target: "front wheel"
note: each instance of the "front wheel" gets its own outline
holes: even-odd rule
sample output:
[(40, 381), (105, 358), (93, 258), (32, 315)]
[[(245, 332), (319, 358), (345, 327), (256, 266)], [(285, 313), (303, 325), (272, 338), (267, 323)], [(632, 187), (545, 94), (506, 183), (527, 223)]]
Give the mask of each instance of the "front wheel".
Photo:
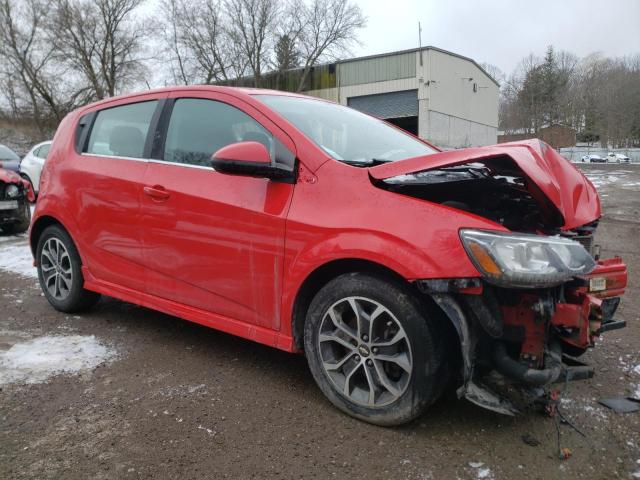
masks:
[(86, 309), (99, 301), (100, 295), (83, 288), (84, 281), (81, 266), (81, 260), (76, 248), (70, 236), (64, 229), (57, 225), (52, 225), (45, 229), (39, 239), (36, 253), (38, 261), (38, 277), (43, 293), (51, 305), (57, 310), (69, 313)]
[(438, 396), (442, 390), (440, 383), (447, 381), (438, 375), (442, 370), (442, 350), (435, 336), (435, 325), (423, 314), (424, 310), (407, 286), (393, 280), (356, 273), (339, 276), (321, 289), (312, 302), (307, 313), (304, 337), (305, 351), (311, 371), (317, 384), (328, 399), (339, 409), (354, 417), (376, 425), (390, 426), (406, 423), (418, 417)]

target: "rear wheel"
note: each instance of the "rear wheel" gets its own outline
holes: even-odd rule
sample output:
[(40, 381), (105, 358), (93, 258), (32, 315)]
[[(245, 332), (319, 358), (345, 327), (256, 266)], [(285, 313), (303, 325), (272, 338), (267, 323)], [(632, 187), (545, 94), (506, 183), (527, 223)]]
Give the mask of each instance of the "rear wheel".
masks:
[(335, 406), (350, 415), (370, 423), (388, 426), (406, 423), (417, 417), (437, 398), (441, 391), (439, 374), (442, 361), (442, 350), (435, 338), (433, 325), (423, 314), (424, 310), (407, 287), (393, 280), (356, 273), (339, 276), (323, 287), (311, 303), (305, 325), (305, 350), (311, 371), (320, 389)]
[(46, 228), (38, 240), (37, 252), (39, 281), (44, 294), (51, 305), (57, 310), (70, 313), (85, 309), (95, 304), (99, 300), (100, 295), (83, 288), (84, 281), (81, 266), (81, 260), (72, 239), (64, 229), (57, 225), (53, 225)]

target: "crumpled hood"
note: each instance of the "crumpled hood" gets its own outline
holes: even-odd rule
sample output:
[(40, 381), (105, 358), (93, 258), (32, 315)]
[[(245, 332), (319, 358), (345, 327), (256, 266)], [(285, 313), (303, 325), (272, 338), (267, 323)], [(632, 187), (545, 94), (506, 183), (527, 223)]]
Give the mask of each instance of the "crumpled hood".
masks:
[(32, 188), (30, 183), (22, 178), (20, 175), (12, 171), (0, 168), (0, 182), (18, 184), (22, 184), (26, 192), (29, 201), (35, 201), (35, 195)]
[(370, 176), (376, 180), (382, 180), (397, 176), (484, 160), (505, 155), (511, 158), (528, 178), (537, 188), (534, 194), (543, 195), (557, 210), (563, 219), (563, 230), (570, 230), (597, 220), (601, 215), (600, 199), (593, 184), (572, 164), (544, 142), (537, 140), (529, 140), (489, 146), (442, 152), (381, 165), (369, 169)]

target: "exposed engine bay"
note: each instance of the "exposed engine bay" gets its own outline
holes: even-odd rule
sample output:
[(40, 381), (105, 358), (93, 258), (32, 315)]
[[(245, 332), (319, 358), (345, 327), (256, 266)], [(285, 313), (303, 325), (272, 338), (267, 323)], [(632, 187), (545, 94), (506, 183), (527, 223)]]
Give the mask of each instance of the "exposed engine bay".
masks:
[[(392, 175), (372, 177), (374, 185), (389, 191), (436, 203), (483, 217), (501, 225), (512, 232), (470, 232), (460, 231), (463, 243), (483, 278), (428, 279), (415, 281), (417, 289), (432, 298), (453, 324), (462, 346), (461, 385), (458, 394), (485, 408), (511, 415), (522, 409), (508, 392), (515, 386), (532, 402), (549, 394), (554, 383), (593, 377), (593, 369), (577, 360), (604, 331), (625, 327), (625, 321), (615, 319), (614, 315), (627, 283), (627, 268), (619, 257), (600, 261), (599, 247), (594, 245), (593, 238), (598, 224), (599, 208), (587, 224), (566, 228), (567, 201), (562, 205), (550, 198), (549, 190), (531, 180), (529, 164), (503, 153), (476, 161), (458, 162)], [(553, 169), (567, 171), (566, 161), (542, 144), (540, 151)], [(546, 258), (556, 265), (556, 274), (534, 275), (522, 271), (538, 268)], [(577, 201), (586, 189), (580, 186), (574, 190), (575, 205), (584, 205), (584, 199)], [(570, 260), (580, 257), (580, 263)]]

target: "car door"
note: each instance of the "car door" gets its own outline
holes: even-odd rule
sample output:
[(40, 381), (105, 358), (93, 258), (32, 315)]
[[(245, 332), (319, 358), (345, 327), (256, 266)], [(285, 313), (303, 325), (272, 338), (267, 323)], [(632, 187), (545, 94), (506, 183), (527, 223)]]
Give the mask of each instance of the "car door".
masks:
[(75, 200), (69, 204), (78, 206), (73, 213), (78, 227), (78, 238), (83, 254), (89, 258), (87, 263), (93, 276), (100, 280), (144, 292), (145, 281), (142, 263), (141, 239), (139, 226), (141, 190), (150, 149), (147, 143), (147, 136), (163, 102), (158, 95), (140, 96), (135, 102), (110, 104), (86, 115), (79, 121), (77, 147), (80, 152), (63, 172), (60, 183)]
[(224, 146), (244, 140), (260, 141), (281, 162), (295, 163), (295, 148), (291, 139), (266, 117), (249, 105), (230, 95), (202, 91), (182, 92), (169, 98), (163, 117), (159, 143), (145, 173), (141, 231), (143, 242), (143, 255), (148, 277), (147, 292), (156, 296), (247, 323), (278, 329), (284, 250), (285, 218), (292, 197), (293, 185), (260, 178), (224, 174), (214, 171), (210, 166), (211, 155)]

